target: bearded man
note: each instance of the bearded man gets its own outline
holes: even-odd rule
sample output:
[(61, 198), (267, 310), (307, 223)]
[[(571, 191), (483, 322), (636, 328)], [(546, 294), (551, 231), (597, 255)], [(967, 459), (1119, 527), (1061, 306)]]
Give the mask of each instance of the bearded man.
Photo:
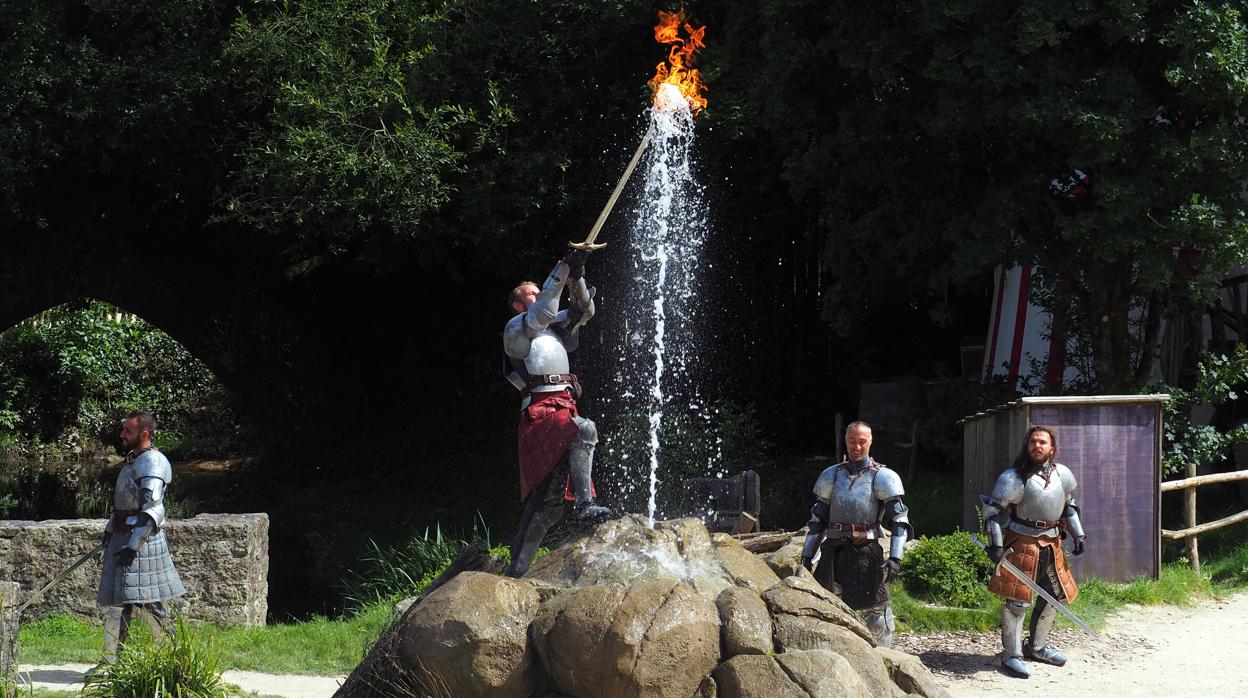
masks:
[[(1068, 604), (1076, 600), (1078, 589), (1065, 557), (1061, 542), (1067, 535), (1073, 538), (1073, 556), (1084, 552), (1085, 536), (1073, 495), (1077, 482), (1070, 468), (1055, 461), (1057, 440), (1053, 428), (1036, 425), (1028, 430), (1023, 447), (1011, 467), (999, 476), (990, 496), (983, 499), (983, 515), (989, 542), (987, 553), (995, 564), (1007, 559), (1053, 597)], [(999, 565), (990, 580), (989, 590), (1005, 599), (1001, 614), (1002, 671), (1011, 677), (1024, 678), (1031, 676), (1023, 657), (1061, 667), (1067, 662), (1064, 654), (1046, 644), (1057, 609), (1039, 597), (1031, 617), (1029, 638), (1025, 646), (1022, 641), (1022, 626), (1034, 592)]]

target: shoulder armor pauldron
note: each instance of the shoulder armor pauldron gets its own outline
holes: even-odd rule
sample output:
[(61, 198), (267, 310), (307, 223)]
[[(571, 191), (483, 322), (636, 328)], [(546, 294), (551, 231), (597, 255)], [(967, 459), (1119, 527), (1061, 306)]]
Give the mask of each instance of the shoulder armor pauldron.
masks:
[(149, 449), (138, 456), (131, 465), (133, 477), (136, 481), (146, 477), (157, 477), (167, 484), (171, 482), (173, 475), (171, 465), (163, 453), (155, 449)]

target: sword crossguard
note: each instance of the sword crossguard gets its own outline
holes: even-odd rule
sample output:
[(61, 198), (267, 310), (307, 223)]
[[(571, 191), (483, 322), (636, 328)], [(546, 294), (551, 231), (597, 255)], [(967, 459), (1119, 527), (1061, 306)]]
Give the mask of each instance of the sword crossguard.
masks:
[(580, 242), (582, 243), (569, 242), (569, 247), (578, 250), (593, 252), (604, 248), (608, 245), (604, 243)]

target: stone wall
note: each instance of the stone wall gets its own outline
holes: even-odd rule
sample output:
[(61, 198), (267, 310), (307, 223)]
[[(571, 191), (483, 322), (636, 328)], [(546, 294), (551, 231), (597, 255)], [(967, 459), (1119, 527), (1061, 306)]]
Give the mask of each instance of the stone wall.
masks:
[[(202, 514), (191, 519), (166, 521), (165, 530), (174, 559), (188, 593), (172, 603), (175, 614), (224, 626), (263, 627), (267, 612), (268, 539), (269, 525), (267, 513), (244, 514)], [(97, 544), (107, 520), (0, 521), (0, 576), (20, 584), (18, 604)], [(80, 567), (22, 613), (26, 621), (54, 613), (67, 613), (95, 621), (100, 616), (95, 600), (101, 566), (97, 558)]]
[(0, 581), (0, 693), (4, 692), (10, 678), (17, 669), (18, 645), (18, 621), (16, 611), (18, 604), (17, 598), (19, 591), (19, 584), (9, 581)]

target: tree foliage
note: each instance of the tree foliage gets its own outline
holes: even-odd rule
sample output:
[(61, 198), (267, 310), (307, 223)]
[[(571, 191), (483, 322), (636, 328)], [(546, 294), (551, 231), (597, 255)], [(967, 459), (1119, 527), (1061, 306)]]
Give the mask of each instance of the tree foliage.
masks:
[(120, 417), (134, 409), (147, 409), (157, 416), (162, 433), (156, 442), (163, 446), (190, 435), (232, 436), (227, 396), (209, 370), (170, 336), (138, 318), (120, 313), (110, 304), (96, 301), (73, 306), (61, 306), (36, 316), (0, 334), (0, 442), (27, 446), (54, 445), (78, 449), (95, 443), (113, 443)]
[[(1035, 264), (1053, 307), (1068, 301), (1080, 309), (1102, 390), (1123, 389), (1147, 377), (1139, 357), (1150, 357), (1162, 303), (1171, 299), (1196, 306), (1209, 301), (1225, 271), (1244, 261), (1248, 227), (1238, 190), (1248, 176), (1242, 108), (1248, 92), (1248, 29), (1240, 3), (1214, 0), (1127, 0), (1057, 4), (1034, 1), (1004, 4), (982, 0), (827, 4), (794, 0), (754, 9), (761, 32), (761, 68), (748, 77), (738, 75), (738, 119), (771, 132), (783, 155), (783, 172), (794, 198), (814, 207), (826, 232), (827, 318), (845, 334), (866, 316), (898, 307), (922, 305), (939, 321), (949, 321), (948, 291), (1000, 263)], [(1133, 308), (1146, 317), (1144, 330), (1130, 326)]]

